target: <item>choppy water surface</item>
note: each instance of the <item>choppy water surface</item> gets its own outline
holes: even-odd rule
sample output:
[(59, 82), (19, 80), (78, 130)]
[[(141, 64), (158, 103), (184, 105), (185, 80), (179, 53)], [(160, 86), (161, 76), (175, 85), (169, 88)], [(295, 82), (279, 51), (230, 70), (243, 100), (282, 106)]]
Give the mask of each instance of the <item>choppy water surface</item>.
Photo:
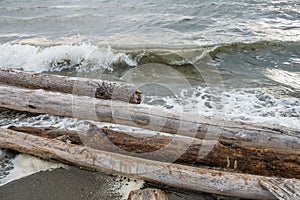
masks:
[[(143, 1), (132, 0), (126, 1), (99, 1), (93, 0), (77, 1), (69, 0), (41, 1), (1, 0), (0, 5), (0, 67), (21, 69), (31, 71), (123, 81), (134, 83), (145, 95), (142, 103), (161, 106), (173, 110), (214, 117), (216, 110), (215, 95), (221, 96), (222, 109), (216, 111), (222, 113), (221, 117), (232, 120), (256, 122), (273, 125), (280, 125), (300, 130), (300, 4), (298, 0), (282, 1), (253, 0), (234, 1), (193, 1), (189, 0)], [(84, 130), (90, 122), (75, 119), (15, 112), (3, 109), (0, 114), (0, 126), (5, 127), (12, 125), (54, 126), (79, 130)], [(0, 158), (7, 156), (0, 166), (5, 170), (0, 171), (0, 178), (5, 176), (10, 169), (9, 164), (11, 159), (6, 152), (1, 151)]]

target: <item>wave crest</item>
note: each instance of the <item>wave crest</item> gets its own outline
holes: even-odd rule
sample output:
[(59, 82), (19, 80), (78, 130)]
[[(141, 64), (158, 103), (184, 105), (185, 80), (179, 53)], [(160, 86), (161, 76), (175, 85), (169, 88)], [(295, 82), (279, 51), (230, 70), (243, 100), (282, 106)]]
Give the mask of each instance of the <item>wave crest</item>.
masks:
[(2, 68), (11, 68), (22, 69), (28, 71), (41, 72), (45, 71), (52, 72), (66, 70), (74, 70), (78, 71), (82, 70), (86, 70), (90, 71), (103, 68), (106, 69), (113, 70), (113, 65), (117, 63), (124, 63), (129, 66), (135, 66), (136, 64), (134, 60), (129, 56), (124, 53), (114, 53), (110, 47), (103, 48), (93, 45), (89, 44), (71, 45), (65, 45), (53, 46), (45, 48), (38, 47), (30, 45), (13, 44), (2, 44), (0, 47), (0, 63), (2, 63)]

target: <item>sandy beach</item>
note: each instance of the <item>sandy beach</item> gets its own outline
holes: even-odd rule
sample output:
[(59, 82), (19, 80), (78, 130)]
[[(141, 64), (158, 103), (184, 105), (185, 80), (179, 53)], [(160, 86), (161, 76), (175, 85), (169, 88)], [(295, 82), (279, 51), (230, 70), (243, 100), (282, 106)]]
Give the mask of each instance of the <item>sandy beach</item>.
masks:
[(18, 180), (12, 182), (0, 187), (0, 195), (2, 200), (23, 200), (28, 199), (35, 200), (42, 199), (46, 200), (61, 199), (69, 200), (82, 199), (120, 199), (120, 196), (118, 194), (114, 194), (111, 190), (111, 183), (114, 182), (114, 176), (106, 175), (102, 173), (96, 172), (92, 172), (78, 169), (78, 168), (71, 167), (68, 169), (58, 169), (51, 171), (40, 172)]

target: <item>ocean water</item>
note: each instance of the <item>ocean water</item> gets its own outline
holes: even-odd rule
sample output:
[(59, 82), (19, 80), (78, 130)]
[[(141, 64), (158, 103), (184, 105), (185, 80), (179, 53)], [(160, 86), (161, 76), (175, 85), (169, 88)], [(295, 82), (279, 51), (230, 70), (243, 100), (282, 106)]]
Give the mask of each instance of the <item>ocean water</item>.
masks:
[[(202, 0), (196, 1), (188, 0), (144, 1), (130, 0), (126, 1), (88, 0), (81, 1), (61, 0), (30, 1), (16, 0), (1, 0), (0, 5), (0, 67), (20, 69), (30, 71), (112, 80), (119, 80), (135, 84), (144, 93), (143, 104), (155, 105), (179, 112), (189, 113), (232, 120), (283, 126), (300, 130), (300, 2), (296, 0), (283, 1), (277, 0), (244, 0), (212, 1)], [(75, 130), (85, 130), (91, 122), (82, 120), (43, 115), (37, 115), (0, 109), (0, 127), (12, 125), (53, 126)], [(12, 157), (5, 151), (0, 151), (0, 158), (4, 158), (0, 170), (0, 178), (5, 177), (13, 167)]]

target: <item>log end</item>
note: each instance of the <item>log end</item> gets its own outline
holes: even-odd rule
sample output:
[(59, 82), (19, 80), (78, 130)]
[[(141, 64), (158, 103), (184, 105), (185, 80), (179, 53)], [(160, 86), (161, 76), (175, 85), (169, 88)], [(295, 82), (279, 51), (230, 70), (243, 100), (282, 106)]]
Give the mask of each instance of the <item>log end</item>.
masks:
[(141, 94), (143, 93), (131, 86), (124, 85), (123, 87), (116, 87), (115, 85), (111, 84), (109, 85), (98, 85), (95, 92), (95, 98), (102, 99), (109, 99), (122, 101), (134, 104), (140, 104), (142, 99)]
[(168, 195), (164, 192), (158, 189), (146, 188), (148, 189), (143, 189), (132, 191), (130, 193), (128, 197), (128, 200), (168, 200)]
[(141, 94), (143, 93), (141, 91), (137, 90), (136, 90), (131, 97), (129, 101), (129, 103), (138, 104), (140, 104), (142, 99)]

